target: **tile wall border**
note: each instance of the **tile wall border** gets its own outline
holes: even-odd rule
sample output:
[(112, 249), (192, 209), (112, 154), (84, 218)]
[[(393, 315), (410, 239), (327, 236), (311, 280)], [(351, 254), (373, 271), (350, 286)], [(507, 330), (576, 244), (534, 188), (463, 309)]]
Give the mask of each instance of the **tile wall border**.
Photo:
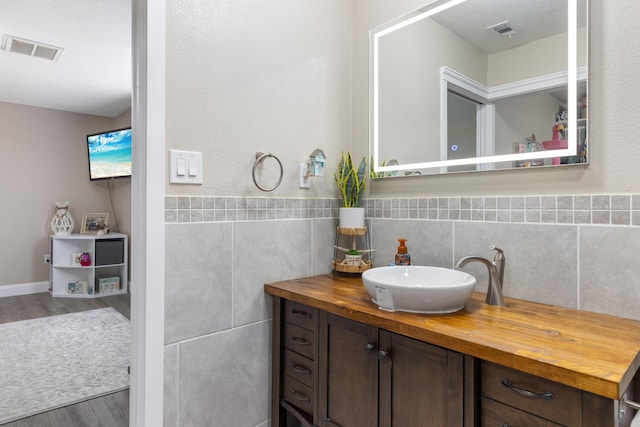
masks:
[[(640, 226), (640, 194), (594, 194), (590, 195), (495, 196), (453, 197), (372, 198), (363, 201), (368, 218), (490, 222), (509, 223), (587, 225)], [(340, 200), (325, 198), (314, 199), (249, 197), (179, 196), (166, 195), (165, 200), (165, 223), (256, 221), (269, 220), (336, 218)]]

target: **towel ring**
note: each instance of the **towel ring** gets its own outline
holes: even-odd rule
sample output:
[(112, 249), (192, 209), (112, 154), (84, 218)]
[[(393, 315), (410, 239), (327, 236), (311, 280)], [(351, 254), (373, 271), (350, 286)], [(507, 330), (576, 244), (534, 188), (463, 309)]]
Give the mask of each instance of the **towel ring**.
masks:
[[(263, 191), (268, 192), (275, 190), (280, 184), (282, 180), (283, 176), (283, 167), (281, 161), (274, 154), (268, 153), (256, 152), (256, 159), (253, 166), (252, 175), (253, 181), (257, 188)], [(274, 158), (278, 162), (280, 169), (280, 175), (278, 180), (272, 188), (266, 188), (262, 186), (257, 182), (256, 177), (256, 169), (259, 163), (269, 157)]]

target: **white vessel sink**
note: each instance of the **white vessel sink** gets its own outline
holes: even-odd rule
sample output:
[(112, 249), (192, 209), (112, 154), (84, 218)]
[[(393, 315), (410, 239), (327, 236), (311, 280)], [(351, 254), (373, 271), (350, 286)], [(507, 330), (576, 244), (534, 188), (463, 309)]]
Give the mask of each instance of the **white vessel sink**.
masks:
[(362, 280), (367, 291), (372, 300), (380, 309), (388, 311), (401, 311), (417, 313), (450, 313), (462, 309), (473, 291), (476, 281), (474, 277), (462, 271), (439, 267), (421, 266), (388, 266), (370, 269), (362, 273)]

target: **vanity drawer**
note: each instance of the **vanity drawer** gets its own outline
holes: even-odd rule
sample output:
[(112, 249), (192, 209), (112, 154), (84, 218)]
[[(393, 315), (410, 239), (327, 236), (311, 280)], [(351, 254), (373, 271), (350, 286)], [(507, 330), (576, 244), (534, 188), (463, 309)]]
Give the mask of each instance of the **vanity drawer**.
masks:
[(285, 323), (284, 328), (284, 333), (283, 342), (285, 347), (310, 359), (314, 359), (315, 347), (315, 336), (314, 332), (310, 331), (289, 323)]
[(313, 389), (287, 375), (283, 375), (282, 398), (283, 399), (304, 412), (310, 415), (313, 414), (313, 400), (314, 396)]
[(285, 374), (312, 388), (314, 388), (313, 361), (299, 354), (287, 349), (285, 349), (283, 353), (283, 370)]
[(316, 320), (318, 316), (318, 310), (299, 303), (288, 300), (285, 300), (284, 309), (284, 318), (285, 322), (293, 324), (314, 332), (316, 328)]
[(581, 425), (581, 402), (582, 396), (579, 390), (535, 376), (487, 362), (482, 362), (481, 369), (481, 387), (482, 395), (529, 413), (534, 414), (563, 425)]
[(537, 427), (563, 427), (560, 425), (525, 412), (483, 397), (481, 401), (481, 427), (514, 427), (518, 426)]

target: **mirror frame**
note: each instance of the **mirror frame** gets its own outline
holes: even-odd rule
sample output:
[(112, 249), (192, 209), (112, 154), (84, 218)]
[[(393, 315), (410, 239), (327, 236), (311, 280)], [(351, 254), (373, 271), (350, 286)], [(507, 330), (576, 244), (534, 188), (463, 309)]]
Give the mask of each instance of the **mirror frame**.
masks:
[[(575, 156), (577, 152), (577, 137), (576, 126), (567, 126), (568, 147), (564, 149), (513, 154), (497, 155), (460, 159), (420, 162), (407, 164), (381, 165), (379, 151), (379, 72), (378, 68), (379, 60), (379, 48), (380, 38), (390, 33), (425, 19), (433, 15), (462, 3), (468, 0), (452, 0), (444, 3), (438, 2), (428, 5), (388, 23), (374, 28), (369, 32), (370, 46), (370, 156), (373, 160), (372, 167), (375, 173), (387, 173), (385, 175), (399, 171), (409, 171), (420, 169), (445, 168), (449, 166), (470, 165), (485, 165), (489, 163), (536, 159), (571, 156)], [(577, 0), (567, 0), (568, 11), (567, 90), (569, 100), (577, 98), (578, 69), (577, 64)], [(577, 123), (577, 102), (568, 102), (568, 111), (567, 118), (569, 123)], [(581, 70), (580, 75), (586, 77), (586, 70)]]

